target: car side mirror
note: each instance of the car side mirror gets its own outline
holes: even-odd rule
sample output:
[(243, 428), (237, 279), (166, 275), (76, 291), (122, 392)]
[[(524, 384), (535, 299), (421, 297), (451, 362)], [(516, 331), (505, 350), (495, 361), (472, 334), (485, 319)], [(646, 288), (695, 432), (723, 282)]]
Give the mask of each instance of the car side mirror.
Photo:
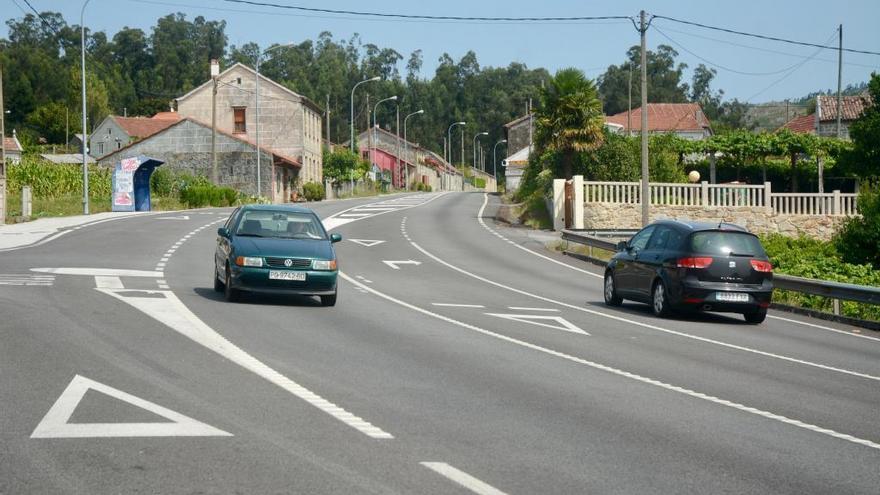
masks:
[(619, 241), (616, 245), (616, 249), (618, 252), (627, 250), (628, 246), (627, 241)]
[(341, 241), (343, 239), (342, 238), (341, 234), (337, 233), (334, 233), (330, 235), (330, 239), (331, 243), (336, 243)]
[(230, 232), (228, 228), (224, 227), (221, 227), (217, 229), (217, 234), (222, 237), (227, 238), (231, 237), (230, 236)]

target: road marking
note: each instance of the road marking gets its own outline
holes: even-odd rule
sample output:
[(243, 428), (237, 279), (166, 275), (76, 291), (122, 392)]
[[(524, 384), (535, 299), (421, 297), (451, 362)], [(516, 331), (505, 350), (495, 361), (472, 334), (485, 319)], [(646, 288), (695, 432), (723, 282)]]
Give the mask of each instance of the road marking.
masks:
[(383, 263), (396, 270), (400, 270), (400, 267), (397, 265), (413, 265), (418, 266), (422, 262), (413, 260), (397, 261), (383, 260)]
[[(184, 437), (207, 436), (231, 436), (233, 435), (161, 406), (84, 377), (76, 375), (33, 432), (30, 438), (98, 438), (121, 437)], [(171, 422), (133, 423), (69, 423), (70, 418), (88, 390), (94, 390), (168, 419)]]
[[(527, 323), (544, 327), (590, 336), (590, 334), (571, 323), (560, 316), (531, 315), (513, 314), (485, 313), (487, 315), (505, 319)], [(556, 325), (551, 324), (546, 322), (555, 322)]]
[[(327, 217), (322, 220), (326, 230), (331, 230), (348, 223), (385, 214), (425, 205), (447, 194), (446, 192), (433, 195), (420, 196), (416, 202), (412, 202), (408, 204), (395, 204), (385, 201), (352, 207), (341, 211)], [(394, 206), (394, 209), (374, 213), (367, 217), (349, 218), (340, 218), (340, 216), (348, 212), (356, 210), (360, 208), (374, 205), (383, 205)]]
[(174, 216), (160, 217), (157, 219), (164, 220), (188, 220), (191, 218), (187, 215), (183, 215), (179, 216)]
[(113, 289), (123, 289), (124, 287), (120, 278), (113, 276), (95, 276), (96, 288)]
[(385, 240), (378, 240), (358, 239), (348, 239), (348, 241), (367, 247), (372, 247), (380, 244), (386, 242)]
[(118, 277), (138, 277), (161, 278), (163, 272), (155, 271), (118, 269), (95, 268), (32, 268), (31, 271), (42, 273), (48, 273), (62, 275), (74, 275)]
[(526, 311), (549, 312), (559, 312), (560, 310), (552, 308), (546, 308), (524, 307), (508, 307), (508, 309), (522, 311)]
[(768, 318), (779, 320), (811, 327), (845, 335), (876, 341), (880, 341), (880, 338), (859, 334), (826, 326), (811, 323), (772, 315), (767, 315)]
[(374, 439), (393, 439), (392, 435), (338, 406), (290, 379), (257, 359), (222, 336), (202, 321), (193, 313), (170, 291), (149, 291), (155, 294), (160, 294), (164, 297), (138, 297), (136, 293), (142, 293), (146, 291), (131, 291), (107, 289), (95, 289), (116, 299), (132, 306), (165, 325), (197, 343), (274, 384), (347, 425)]
[(350, 277), (343, 272), (339, 272), (339, 276), (351, 283), (362, 288), (372, 294), (406, 308), (490, 337), (583, 365), (619, 376), (646, 384), (741, 411), (800, 428), (879, 450), (880, 444), (875, 442), (807, 423), (801, 421), (734, 402), (646, 377), (640, 375), (557, 351), (475, 326), (452, 318), (441, 315), (406, 302), (367, 286)]
[(446, 463), (440, 462), (420, 462), (420, 464), (453, 481), (457, 483), (470, 491), (479, 495), (506, 495), (505, 493), (466, 473)]
[(472, 308), (486, 308), (482, 305), (470, 304), (444, 303), (432, 303), (433, 306), (445, 307), (449, 307)]
[(433, 260), (453, 270), (491, 285), (519, 294), (578, 311), (630, 324), (644, 328), (701, 342), (715, 345), (789, 362), (868, 379), (880, 382), (880, 377), (858, 372), (772, 353), (755, 349), (669, 329), (578, 306), (535, 294), (500, 283), (470, 272), (445, 261), (429, 252), (413, 241), (409, 241), (412, 246)]
[(26, 274), (0, 274), (0, 286), (35, 286), (48, 287), (53, 285), (55, 280), (55, 275), (39, 275), (24, 273)]

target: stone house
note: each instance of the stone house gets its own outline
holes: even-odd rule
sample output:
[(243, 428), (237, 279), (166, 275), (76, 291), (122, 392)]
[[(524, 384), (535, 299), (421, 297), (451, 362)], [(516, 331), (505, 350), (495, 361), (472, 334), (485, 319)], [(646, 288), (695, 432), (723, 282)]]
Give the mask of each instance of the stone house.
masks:
[[(398, 143), (396, 134), (378, 127), (372, 137), (367, 129), (358, 135), (358, 148), (363, 158), (376, 166), (380, 171), (390, 173), (393, 187), (402, 188), (408, 183), (411, 189), (417, 183), (422, 183), (431, 186), (432, 190), (461, 190), (461, 173), (437, 154), (420, 146), (418, 143), (406, 142), (401, 138), (398, 152)], [(399, 153), (401, 158), (399, 168), (397, 158)]]
[[(281, 169), (268, 171), (280, 182), (291, 180), (297, 188), (308, 182), (322, 182), (323, 173), (322, 150), (322, 108), (307, 98), (265, 77), (260, 75), (260, 103), (259, 107), (260, 127), (260, 147), (274, 156), (286, 157), (276, 163), (268, 162), (269, 166), (276, 166)], [(217, 75), (216, 124), (218, 130), (247, 142), (256, 144), (256, 72), (245, 64), (237, 63)], [(215, 83), (209, 80), (177, 99), (177, 112), (183, 118), (190, 118), (210, 126), (212, 119), (212, 94)], [(284, 165), (289, 161), (302, 166), (298, 167)]]
[[(830, 95), (819, 95), (816, 99), (816, 111), (814, 115), (815, 122), (814, 127), (816, 135), (827, 137), (837, 137), (837, 97)], [(846, 96), (841, 96), (841, 138), (849, 140), (849, 127), (855, 120), (859, 118), (866, 108), (871, 105), (871, 99), (867, 93), (862, 95)]]
[(534, 114), (527, 114), (503, 125), (508, 143), (507, 144), (508, 156), (502, 162), (504, 169), (505, 183), (507, 191), (513, 191), (517, 189), (528, 161), (531, 149), (530, 147), (534, 131)]
[[(179, 120), (179, 116), (174, 112), (161, 112), (152, 117), (124, 117), (112, 115), (106, 116), (88, 137), (89, 145), (88, 155), (98, 158), (118, 150), (136, 140), (144, 139), (166, 128)], [(72, 142), (78, 137), (81, 143), (82, 135), (77, 133)]]
[[(701, 106), (696, 103), (649, 103), (647, 108), (648, 118), (648, 133), (655, 134), (672, 133), (684, 139), (693, 140), (704, 140), (713, 134), (710, 122), (703, 112)], [(641, 107), (632, 110), (631, 115), (626, 111), (605, 118), (606, 126), (610, 125), (621, 133), (627, 133), (638, 134), (641, 130)], [(627, 125), (631, 122), (632, 128)]]

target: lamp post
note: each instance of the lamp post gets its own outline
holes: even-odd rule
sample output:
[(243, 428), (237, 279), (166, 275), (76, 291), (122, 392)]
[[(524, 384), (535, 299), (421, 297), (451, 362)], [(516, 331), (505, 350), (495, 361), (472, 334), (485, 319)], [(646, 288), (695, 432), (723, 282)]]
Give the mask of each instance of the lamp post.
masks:
[(81, 57), (82, 111), (82, 143), (81, 150), (82, 154), (83, 196), (82, 202), (83, 206), (83, 215), (89, 215), (89, 196), (87, 154), (88, 147), (87, 134), (87, 118), (85, 64), (85, 41), (84, 12), (86, 7), (90, 0), (85, 0), (81, 10)]
[(371, 161), (375, 164), (375, 150), (378, 146), (378, 133), (376, 132), (377, 124), (377, 109), (380, 104), (387, 101), (396, 101), (398, 97), (396, 95), (380, 100), (374, 105), (373, 116), (373, 125), (371, 131), (373, 138), (373, 149), (370, 150), (371, 155)]
[(350, 148), (352, 152), (354, 152), (355, 146), (354, 121), (354, 93), (358, 86), (365, 83), (370, 82), (377, 81), (381, 80), (379, 76), (376, 76), (356, 83), (351, 92), (350, 109)]
[(494, 146), (493, 149), (493, 177), (496, 177), (497, 161), (497, 156), (496, 154), (497, 150), (497, 146), (500, 144), (507, 143), (506, 139), (498, 141)]
[[(404, 130), (403, 141), (404, 139), (404, 157), (408, 151), (407, 130), (407, 119), (415, 115), (424, 114), (424, 109), (419, 110), (405, 116), (403, 128)], [(408, 190), (408, 168), (405, 168), (405, 189)], [(407, 167), (406, 162), (404, 159), (404, 167)]]
[(473, 157), (472, 168), (477, 168), (477, 139), (481, 136), (486, 136), (490, 133), (486, 132), (479, 132), (474, 136), (473, 143)]
[[(447, 138), (448, 148), (448, 155), (446, 159), (447, 163), (452, 164), (452, 156), (453, 154), (451, 150), (452, 148), (451, 131), (454, 126), (461, 125), (463, 126), (467, 124), (463, 121), (452, 123), (448, 128), (447, 132), (448, 140)], [(463, 156), (462, 159), (463, 161)]]
[(255, 133), (256, 149), (257, 165), (256, 169), (257, 193), (257, 197), (261, 196), (261, 161), (260, 138), (260, 117), (259, 113), (260, 97), (259, 93), (260, 85), (260, 62), (262, 57), (269, 52), (277, 49), (293, 45), (293, 43), (273, 46), (265, 50), (258, 55), (256, 61), (255, 111)]

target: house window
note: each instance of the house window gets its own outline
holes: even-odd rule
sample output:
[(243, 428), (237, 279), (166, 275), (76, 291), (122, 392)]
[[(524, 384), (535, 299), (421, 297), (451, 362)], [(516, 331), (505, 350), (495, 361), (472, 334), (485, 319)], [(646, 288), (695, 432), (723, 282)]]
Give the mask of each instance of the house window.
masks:
[(103, 155), (104, 153), (104, 142), (100, 142), (99, 144), (98, 142), (98, 151), (99, 155)]
[(246, 133), (246, 115), (244, 107), (233, 107), (234, 115), (234, 120), (233, 133)]

